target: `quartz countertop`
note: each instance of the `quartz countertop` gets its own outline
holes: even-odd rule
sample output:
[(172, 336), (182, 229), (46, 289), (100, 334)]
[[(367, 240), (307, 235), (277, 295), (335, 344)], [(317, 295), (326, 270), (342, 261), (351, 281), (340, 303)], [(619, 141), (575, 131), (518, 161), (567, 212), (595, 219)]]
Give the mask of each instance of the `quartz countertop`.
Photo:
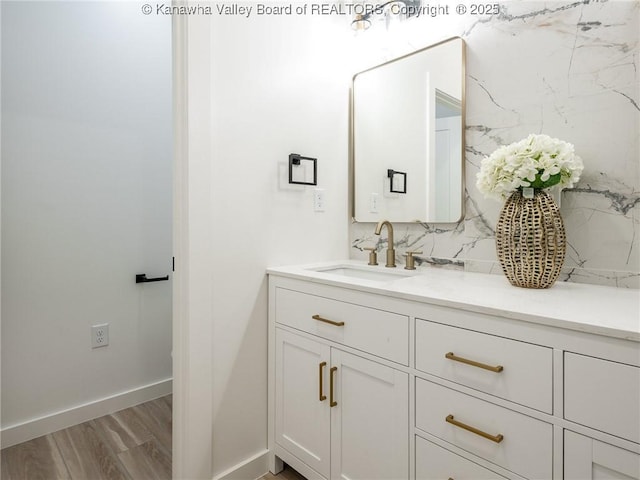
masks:
[[(312, 264), (268, 268), (267, 274), (304, 280), (403, 299), (451, 307), (563, 328), (619, 338), (640, 342), (640, 290), (566, 282), (557, 282), (549, 289), (527, 289), (512, 286), (503, 275), (476, 273), (430, 267), (420, 267), (409, 273), (400, 266), (395, 269), (387, 269), (382, 266), (367, 266), (364, 262), (346, 260)], [(372, 280), (348, 277), (320, 270), (336, 268), (342, 266), (383, 273), (392, 271), (398, 275), (396, 280)]]

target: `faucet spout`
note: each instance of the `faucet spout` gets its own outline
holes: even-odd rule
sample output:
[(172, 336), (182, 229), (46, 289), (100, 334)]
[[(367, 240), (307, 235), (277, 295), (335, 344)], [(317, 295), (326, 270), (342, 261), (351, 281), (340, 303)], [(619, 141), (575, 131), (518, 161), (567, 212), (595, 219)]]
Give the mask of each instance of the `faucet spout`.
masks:
[(383, 226), (387, 227), (388, 235), (387, 242), (388, 240), (388, 245), (386, 263), (385, 267), (396, 267), (395, 260), (395, 254), (393, 232), (393, 227), (391, 223), (387, 220), (381, 220), (377, 225), (374, 233), (380, 236)]

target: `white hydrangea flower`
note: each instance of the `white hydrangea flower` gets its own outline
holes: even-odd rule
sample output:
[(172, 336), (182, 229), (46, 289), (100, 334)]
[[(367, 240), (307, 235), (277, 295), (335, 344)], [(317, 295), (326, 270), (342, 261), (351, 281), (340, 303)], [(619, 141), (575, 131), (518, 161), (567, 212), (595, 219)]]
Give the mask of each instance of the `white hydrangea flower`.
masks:
[(487, 197), (502, 200), (519, 188), (530, 187), (544, 189), (558, 184), (563, 188), (570, 188), (578, 182), (583, 169), (583, 163), (580, 157), (576, 155), (572, 144), (544, 135), (531, 134), (526, 138), (506, 146), (501, 146), (490, 155), (482, 160), (481, 168), (477, 176), (476, 187)]

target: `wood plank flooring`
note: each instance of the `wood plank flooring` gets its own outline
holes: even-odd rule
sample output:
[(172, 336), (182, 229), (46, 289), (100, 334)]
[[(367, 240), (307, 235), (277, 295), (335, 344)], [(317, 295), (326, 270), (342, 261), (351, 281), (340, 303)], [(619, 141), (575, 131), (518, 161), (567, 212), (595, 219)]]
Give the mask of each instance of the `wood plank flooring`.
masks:
[[(1, 480), (171, 480), (172, 395), (164, 397), (71, 427), (1, 450)], [(276, 476), (269, 473), (257, 480), (307, 480), (302, 476), (286, 465), (284, 470)]]
[(305, 480), (307, 479), (287, 465), (285, 465), (285, 469), (277, 475), (274, 475), (269, 472), (258, 480)]
[(172, 395), (163, 397), (38, 438), (1, 450), (1, 480), (52, 480), (56, 479), (75, 480), (171, 480)]

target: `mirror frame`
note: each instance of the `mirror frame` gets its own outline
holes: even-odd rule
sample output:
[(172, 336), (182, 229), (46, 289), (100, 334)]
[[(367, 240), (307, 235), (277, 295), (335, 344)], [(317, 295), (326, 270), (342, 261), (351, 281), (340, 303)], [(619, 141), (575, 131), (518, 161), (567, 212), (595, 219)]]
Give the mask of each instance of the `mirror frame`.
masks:
[(465, 200), (466, 188), (466, 67), (466, 43), (462, 37), (454, 36), (377, 65), (356, 73), (352, 77), (349, 95), (349, 208), (352, 223), (376, 223), (369, 221), (356, 221), (355, 182), (355, 112), (354, 89), (356, 77), (361, 74), (402, 60), (413, 55), (432, 49), (454, 40), (460, 40), (462, 49), (461, 56), (461, 145), (461, 214), (457, 220), (448, 222), (432, 222), (425, 220), (417, 220), (412, 222), (388, 220), (395, 223), (408, 223), (443, 224), (453, 225), (464, 221), (466, 210)]

